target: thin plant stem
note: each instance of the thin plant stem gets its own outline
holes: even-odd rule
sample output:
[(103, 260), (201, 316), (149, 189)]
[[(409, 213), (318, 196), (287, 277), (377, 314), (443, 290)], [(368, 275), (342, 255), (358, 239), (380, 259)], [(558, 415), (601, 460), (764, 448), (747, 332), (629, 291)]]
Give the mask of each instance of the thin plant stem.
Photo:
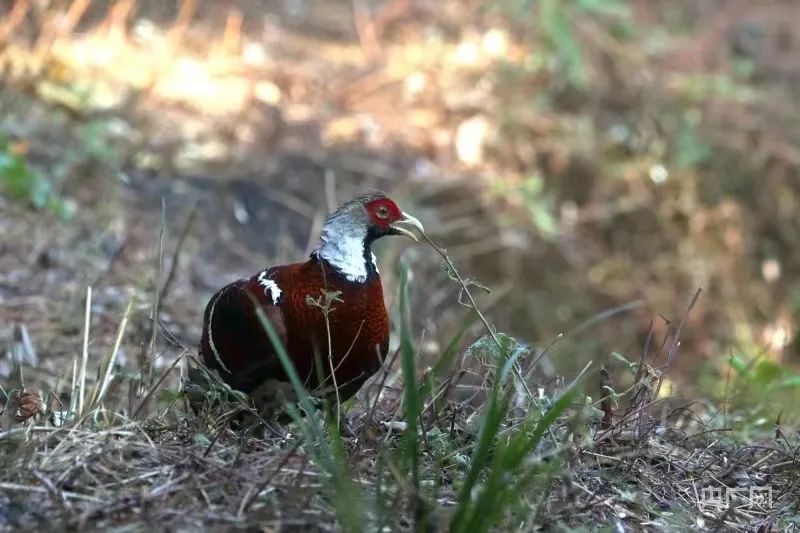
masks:
[(87, 288), (85, 306), (85, 320), (83, 341), (83, 345), (79, 375), (77, 382), (78, 392), (78, 400), (77, 411), (80, 416), (83, 412), (85, 397), (86, 374), (86, 370), (88, 358), (88, 352), (89, 336), (91, 313), (92, 289), (90, 285)]

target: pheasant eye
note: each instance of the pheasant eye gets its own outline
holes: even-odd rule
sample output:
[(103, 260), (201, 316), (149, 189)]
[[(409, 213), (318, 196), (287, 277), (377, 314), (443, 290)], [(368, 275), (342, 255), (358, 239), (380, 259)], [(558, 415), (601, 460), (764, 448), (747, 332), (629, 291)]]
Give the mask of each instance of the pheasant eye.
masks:
[(388, 218), (389, 214), (389, 209), (385, 206), (379, 206), (376, 210), (376, 216), (381, 219), (385, 219)]

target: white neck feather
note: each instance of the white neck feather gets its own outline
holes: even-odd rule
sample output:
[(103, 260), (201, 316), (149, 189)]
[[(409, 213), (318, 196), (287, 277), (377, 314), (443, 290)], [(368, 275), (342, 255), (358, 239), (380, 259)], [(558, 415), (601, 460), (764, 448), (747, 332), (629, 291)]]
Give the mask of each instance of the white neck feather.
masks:
[[(349, 281), (362, 283), (366, 281), (368, 273), (364, 255), (364, 246), (366, 235), (366, 229), (343, 224), (329, 223), (323, 228), (319, 244), (313, 253), (318, 257), (325, 260), (342, 274)], [(374, 255), (372, 259), (374, 265)]]

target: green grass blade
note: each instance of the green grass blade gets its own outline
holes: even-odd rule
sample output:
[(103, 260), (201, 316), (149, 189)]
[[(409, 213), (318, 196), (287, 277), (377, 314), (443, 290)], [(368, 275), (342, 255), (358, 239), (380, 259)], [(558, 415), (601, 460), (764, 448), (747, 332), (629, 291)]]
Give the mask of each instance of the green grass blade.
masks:
[(400, 263), (400, 296), (399, 300), (400, 316), (400, 342), (401, 364), (404, 381), (404, 395), (403, 399), (406, 422), (406, 431), (403, 438), (405, 463), (410, 470), (413, 490), (412, 501), (414, 502), (416, 527), (420, 526), (419, 520), (424, 521), (424, 505), (421, 499), (419, 476), (419, 426), (421, 407), (421, 403), (416, 377), (415, 357), (416, 355), (410, 330), (408, 300), (409, 269), (407, 265)]
[(434, 365), (430, 374), (431, 378), (420, 386), (418, 395), (421, 400), (428, 398), (433, 392), (434, 387), (441, 382), (441, 377), (448, 374), (452, 367), (454, 359), (460, 354), (459, 350), (463, 337), (469, 329), (478, 319), (477, 313), (470, 309), (459, 328), (450, 340), (439, 358)]
[(252, 294), (248, 293), (248, 296), (253, 303), (255, 312), (261, 325), (273, 346), (287, 376), (300, 403), (307, 415), (311, 425), (311, 429), (315, 438), (318, 439), (322, 437), (322, 425), (309, 394), (299, 376), (282, 342), (258, 301)]
[(493, 444), (507, 415), (513, 390), (504, 390), (504, 385), (513, 368), (514, 363), (523, 354), (522, 350), (507, 358), (501, 369), (497, 374), (486, 404), (486, 408), (483, 414), (476, 444), (473, 450), (470, 462), (470, 469), (464, 482), (459, 492), (457, 509), (451, 524), (451, 531), (462, 531), (471, 516), (471, 500), (473, 491), (482, 473), (489, 463)]
[(259, 321), (273, 346), (306, 415), (305, 420), (295, 406), (290, 404), (285, 406), (286, 410), (303, 431), (315, 460), (329, 478), (325, 479), (330, 499), (340, 525), (343, 531), (352, 532), (363, 531), (365, 524), (361, 503), (363, 499), (358, 488), (354, 483), (350, 474), (345, 446), (335, 424), (327, 424), (328, 432), (322, 430), (323, 424), (313, 405), (310, 395), (303, 384), (280, 338), (255, 297), (247, 293), (253, 302), (255, 311)]
[(514, 505), (517, 496), (542, 469), (542, 464), (537, 462), (530, 466), (525, 466), (525, 458), (537, 449), (548, 430), (552, 428), (565, 413), (577, 395), (580, 381), (576, 379), (543, 415), (532, 415), (505, 441), (496, 446), (490, 472), (485, 483), (468, 513), (469, 519), (461, 530), (466, 531), (484, 531), (489, 529), (502, 519), (507, 509)]
[[(497, 438), (507, 417), (513, 390), (504, 386), (513, 371), (514, 364), (526, 351), (515, 350), (507, 358), (497, 375), (489, 396), (467, 476), (459, 492), (457, 508), (451, 523), (451, 532), (485, 531), (499, 520), (514, 501), (515, 495), (522, 488), (523, 480), (531, 480), (537, 471), (532, 471), (526, 476), (519, 475), (526, 456), (538, 447), (548, 429), (552, 427), (564, 413), (574, 399), (579, 381), (573, 382), (544, 415), (532, 414), (504, 440)], [(484, 474), (486, 478), (481, 487), (478, 482)]]

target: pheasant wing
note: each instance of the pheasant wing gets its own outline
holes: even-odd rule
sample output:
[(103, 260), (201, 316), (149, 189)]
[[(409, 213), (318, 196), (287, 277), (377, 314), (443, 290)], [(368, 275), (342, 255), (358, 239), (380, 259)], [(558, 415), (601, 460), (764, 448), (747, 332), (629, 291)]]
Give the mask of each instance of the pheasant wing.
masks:
[(282, 343), (286, 347), (287, 333), (284, 318), (272, 295), (260, 281), (262, 277), (236, 281), (221, 289), (209, 302), (205, 310), (203, 332), (201, 342), (201, 352), (206, 365), (218, 371), (223, 380), (235, 389), (249, 393), (267, 380), (285, 380), (285, 374), (271, 342), (256, 312), (256, 306), (260, 307)]

